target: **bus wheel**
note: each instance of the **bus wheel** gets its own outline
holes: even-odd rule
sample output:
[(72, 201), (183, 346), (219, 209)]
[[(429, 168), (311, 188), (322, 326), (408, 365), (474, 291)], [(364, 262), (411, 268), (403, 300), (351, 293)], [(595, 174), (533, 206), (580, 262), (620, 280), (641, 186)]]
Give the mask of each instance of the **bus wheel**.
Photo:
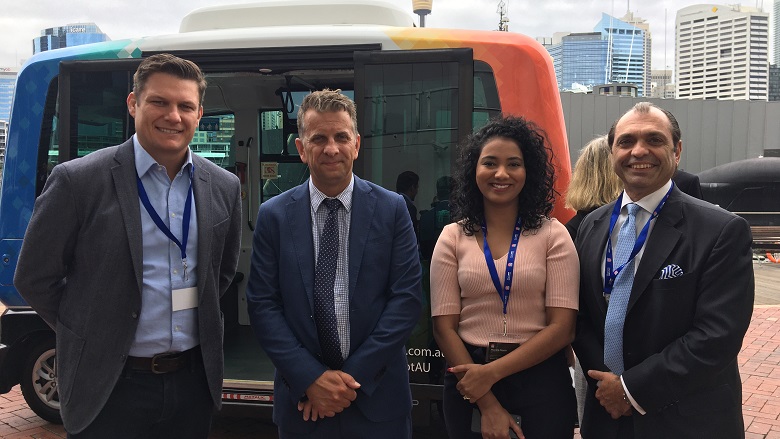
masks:
[(35, 342), (29, 353), (22, 370), (21, 389), (25, 400), (32, 411), (43, 419), (52, 423), (61, 424), (62, 420), (59, 412), (60, 406), (56, 377), (57, 373), (56, 367), (55, 340), (52, 336)]

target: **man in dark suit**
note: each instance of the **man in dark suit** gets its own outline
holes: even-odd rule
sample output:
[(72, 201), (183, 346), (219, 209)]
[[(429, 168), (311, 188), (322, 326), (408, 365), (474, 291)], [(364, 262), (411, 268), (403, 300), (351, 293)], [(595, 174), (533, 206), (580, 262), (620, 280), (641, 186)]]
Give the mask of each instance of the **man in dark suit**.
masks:
[(421, 268), (412, 224), (403, 197), (352, 175), (352, 168), (360, 147), (354, 103), (338, 91), (325, 90), (312, 93), (303, 100), (298, 113), (299, 138), (295, 142), (302, 161), (309, 166), (311, 177), (309, 181), (269, 200), (260, 206), (254, 237), (250, 277), (247, 292), (250, 321), (261, 345), (276, 366), (273, 418), (281, 438), (340, 438), (344, 437), (411, 438), (411, 399), (404, 345), (421, 314)]
[(133, 90), (127, 98), (128, 111), (135, 121), (136, 134), (126, 142), (56, 166), (37, 201), (24, 239), (14, 280), (20, 293), (47, 324), (56, 330), (57, 376), (62, 417), (69, 438), (207, 438), (213, 411), (220, 406), (223, 370), (222, 333), (219, 299), (230, 284), (236, 270), (240, 240), (240, 187), (237, 177), (190, 152), (189, 145), (202, 113), (205, 78), (194, 63), (163, 53), (143, 60), (135, 73)]
[(689, 173), (679, 169), (677, 169), (672, 178), (677, 188), (687, 194), (699, 199), (703, 199), (699, 177), (697, 175)]
[(576, 242), (581, 264), (580, 311), (574, 348), (590, 378), (581, 433), (585, 439), (643, 438), (744, 438), (740, 378), (736, 358), (751, 319), (754, 292), (750, 230), (745, 220), (715, 206), (686, 195), (672, 185), (671, 178), (679, 160), (682, 145), (679, 127), (672, 114), (649, 103), (639, 103), (614, 124), (608, 136), (614, 168), (626, 188), (619, 199), (594, 211), (582, 222)]

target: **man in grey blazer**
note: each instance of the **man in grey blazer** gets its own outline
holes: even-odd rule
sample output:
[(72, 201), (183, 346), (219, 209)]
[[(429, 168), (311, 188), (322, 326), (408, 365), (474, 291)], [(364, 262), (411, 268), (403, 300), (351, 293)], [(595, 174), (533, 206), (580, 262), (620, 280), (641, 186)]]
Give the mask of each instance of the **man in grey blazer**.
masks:
[(581, 266), (580, 307), (574, 349), (589, 379), (581, 432), (584, 439), (725, 438), (744, 438), (740, 376), (736, 359), (752, 315), (754, 292), (750, 231), (746, 220), (709, 203), (690, 197), (671, 183), (682, 149), (680, 127), (671, 113), (645, 101), (634, 106), (614, 124), (608, 136), (614, 170), (625, 186), (619, 199), (592, 212), (581, 222), (576, 241)]
[(323, 90), (306, 96), (298, 113), (299, 138), (295, 141), (302, 161), (309, 166), (311, 178), (305, 183), (267, 201), (260, 208), (253, 240), (252, 266), (247, 292), (250, 322), (264, 350), (276, 366), (273, 415), (281, 439), (328, 439), (365, 437), (395, 439), (411, 438), (411, 397), (404, 345), (421, 314), (421, 270), (415, 236), (403, 197), (353, 175), (352, 168), (360, 147), (354, 103), (337, 91)]
[(136, 134), (126, 142), (56, 166), (37, 201), (24, 239), (14, 280), (21, 295), (56, 332), (58, 379), (62, 418), (69, 438), (207, 438), (213, 411), (220, 406), (223, 369), (222, 343), (223, 327), (218, 300), (230, 285), (236, 269), (240, 242), (240, 187), (237, 177), (192, 153), (188, 147), (203, 112), (202, 104), (206, 83), (201, 70), (193, 63), (164, 53), (143, 60), (134, 76), (133, 92), (127, 98), (128, 111), (135, 121)]

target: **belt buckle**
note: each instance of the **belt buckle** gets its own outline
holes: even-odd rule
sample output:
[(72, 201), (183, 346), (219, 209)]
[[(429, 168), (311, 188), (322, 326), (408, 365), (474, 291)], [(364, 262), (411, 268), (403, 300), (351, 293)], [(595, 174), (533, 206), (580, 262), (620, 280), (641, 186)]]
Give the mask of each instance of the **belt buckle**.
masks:
[(155, 374), (163, 374), (168, 372), (164, 371), (158, 370), (158, 360), (166, 358), (170, 356), (170, 354), (165, 353), (163, 354), (157, 354), (152, 357), (151, 366), (151, 372)]

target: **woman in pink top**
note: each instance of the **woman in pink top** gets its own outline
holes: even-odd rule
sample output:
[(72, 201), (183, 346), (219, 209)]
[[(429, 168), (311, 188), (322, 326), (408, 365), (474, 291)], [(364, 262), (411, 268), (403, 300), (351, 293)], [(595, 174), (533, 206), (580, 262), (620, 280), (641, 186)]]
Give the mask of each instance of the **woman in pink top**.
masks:
[(450, 439), (479, 437), (492, 438), (525, 437), (529, 439), (573, 438), (572, 416), (576, 402), (564, 351), (573, 339), (578, 300), (579, 266), (575, 248), (565, 227), (549, 216), (556, 193), (553, 188), (554, 173), (544, 133), (531, 122), (521, 118), (507, 117), (489, 123), (470, 138), (460, 151), (452, 205), (455, 222), (445, 227), (436, 244), (431, 263), (431, 296), (435, 338), (449, 365), (445, 380), (443, 400), (446, 426)]

